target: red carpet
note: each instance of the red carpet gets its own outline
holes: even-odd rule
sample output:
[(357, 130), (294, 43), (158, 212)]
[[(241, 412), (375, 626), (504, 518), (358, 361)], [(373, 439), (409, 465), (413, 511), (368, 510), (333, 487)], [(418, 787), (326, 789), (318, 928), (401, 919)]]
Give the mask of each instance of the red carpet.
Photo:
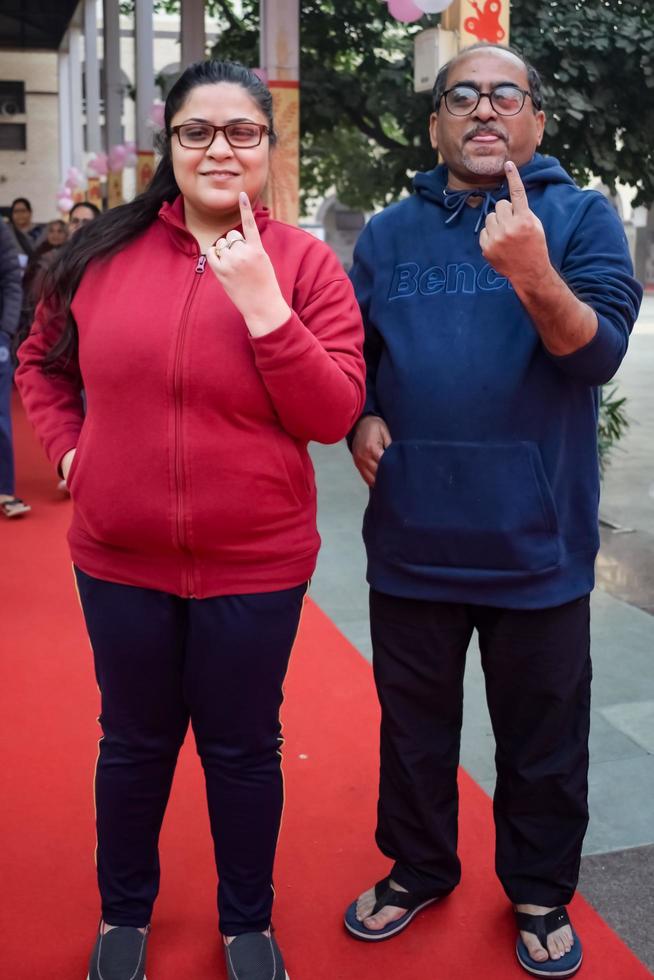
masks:
[[(461, 775), (461, 854), (465, 871), (461, 888), (440, 906), (424, 912), (404, 935), (374, 947), (347, 938), (340, 924), (344, 906), (385, 871), (386, 866), (373, 845), (376, 780), (377, 711), (370, 668), (318, 608), (309, 601), (289, 674), (285, 712), (286, 809), (279, 850), (275, 922), (292, 980), (366, 980), (381, 977), (504, 980), (526, 976), (516, 964), (513, 951), (514, 934), (509, 909), (492, 871), (492, 827), (490, 801), (465, 773)], [(0, 716), (3, 722), (0, 824), (2, 897), (1, 902), (0, 977), (14, 980), (75, 980), (86, 977), (86, 960), (98, 918), (93, 855), (92, 785), (98, 703), (89, 650), (75, 598), (64, 536), (71, 504), (57, 495), (56, 480), (17, 409), (18, 492), (34, 507), (28, 518), (1, 524), (0, 539), (4, 578), (2, 590)], [(148, 962), (148, 980), (217, 980), (226, 976), (216, 936), (214, 871), (200, 770), (191, 744), (185, 745), (162, 838), (162, 888), (155, 915)], [(586, 957), (580, 976), (592, 980), (643, 980), (652, 976), (581, 897), (571, 906), (575, 924), (585, 943)]]

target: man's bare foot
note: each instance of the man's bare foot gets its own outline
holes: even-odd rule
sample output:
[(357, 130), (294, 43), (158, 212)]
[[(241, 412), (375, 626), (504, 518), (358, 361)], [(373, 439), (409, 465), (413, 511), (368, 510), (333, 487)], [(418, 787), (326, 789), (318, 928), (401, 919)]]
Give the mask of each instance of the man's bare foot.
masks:
[[(375, 891), (374, 887), (361, 895), (357, 901), (356, 912), (357, 919), (362, 922), (365, 927), (372, 930), (379, 930), (407, 914), (406, 908), (386, 904), (375, 916), (370, 915), (376, 902)], [(406, 889), (390, 878), (389, 884), (395, 890), (406, 893)]]
[[(574, 943), (572, 932), (569, 924), (549, 934), (547, 940), (547, 948), (545, 950), (534, 933), (521, 931), (520, 934), (530, 956), (535, 962), (544, 962), (548, 959), (558, 960), (571, 950)], [(515, 905), (516, 911), (536, 915), (544, 915), (552, 911), (552, 908), (528, 904)]]

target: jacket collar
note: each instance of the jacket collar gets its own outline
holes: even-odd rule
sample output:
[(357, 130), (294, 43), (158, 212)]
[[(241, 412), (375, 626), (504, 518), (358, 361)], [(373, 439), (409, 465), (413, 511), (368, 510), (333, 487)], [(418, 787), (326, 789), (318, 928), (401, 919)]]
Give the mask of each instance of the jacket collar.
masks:
[[(198, 243), (186, 226), (184, 214), (184, 199), (180, 193), (173, 202), (164, 202), (158, 213), (158, 217), (170, 235), (175, 245), (181, 250), (187, 254), (195, 256), (198, 254)], [(253, 205), (255, 220), (261, 234), (270, 219), (269, 209), (258, 200)], [(242, 232), (242, 227), (239, 223), (235, 229)]]

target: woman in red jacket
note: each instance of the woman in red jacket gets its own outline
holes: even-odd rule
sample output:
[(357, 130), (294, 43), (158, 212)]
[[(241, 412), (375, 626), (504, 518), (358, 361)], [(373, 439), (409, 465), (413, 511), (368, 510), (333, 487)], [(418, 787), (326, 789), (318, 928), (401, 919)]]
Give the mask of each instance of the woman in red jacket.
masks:
[[(30, 417), (50, 458), (67, 480), (75, 507), (69, 541), (101, 695), (102, 737), (96, 779), (97, 859), (103, 918), (91, 959), (89, 980), (143, 980), (146, 939), (159, 879), (158, 838), (179, 749), (191, 720), (206, 779), (208, 804), (219, 878), (218, 907), (230, 980), (284, 980), (283, 960), (270, 930), (273, 862), (282, 806), (279, 710), (286, 667), (318, 549), (315, 485), (307, 441), (334, 442), (343, 438), (360, 413), (363, 397), (362, 329), (357, 305), (343, 269), (326, 245), (293, 226), (274, 221), (258, 202), (268, 176), (269, 152), (275, 140), (270, 92), (256, 75), (238, 64), (210, 61), (188, 67), (166, 101), (162, 157), (149, 188), (132, 202), (107, 212), (79, 232), (63, 251), (29, 337), (21, 347), (17, 381)], [(86, 417), (79, 396), (86, 392)]]

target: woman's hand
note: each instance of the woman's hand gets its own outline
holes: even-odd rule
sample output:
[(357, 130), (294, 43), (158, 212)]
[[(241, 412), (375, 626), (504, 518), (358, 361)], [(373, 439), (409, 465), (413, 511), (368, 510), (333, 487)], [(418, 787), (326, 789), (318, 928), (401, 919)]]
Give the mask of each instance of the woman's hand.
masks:
[(247, 194), (241, 191), (239, 198), (243, 235), (234, 229), (207, 251), (207, 261), (227, 294), (244, 318), (251, 336), (258, 337), (270, 333), (287, 321), (291, 315), (291, 310), (283, 298), (272, 264), (263, 246)]
[(63, 479), (66, 481), (77, 449), (71, 449), (62, 458), (60, 464), (60, 468)]

